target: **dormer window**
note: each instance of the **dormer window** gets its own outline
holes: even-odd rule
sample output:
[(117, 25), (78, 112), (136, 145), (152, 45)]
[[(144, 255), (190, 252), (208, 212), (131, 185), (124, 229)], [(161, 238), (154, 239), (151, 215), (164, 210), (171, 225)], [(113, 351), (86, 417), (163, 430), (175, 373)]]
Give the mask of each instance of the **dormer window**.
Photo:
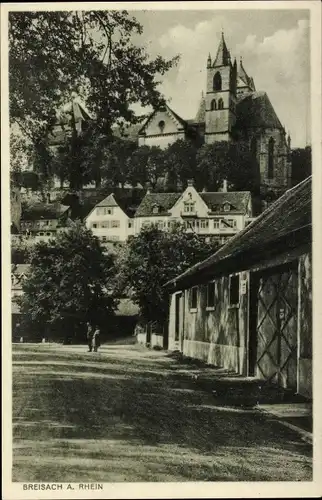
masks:
[(230, 205), (229, 203), (225, 203), (223, 206), (224, 211), (226, 212), (230, 211)]
[(152, 211), (153, 214), (158, 214), (159, 212), (159, 207), (158, 205), (154, 205)]
[(159, 129), (162, 134), (163, 132), (165, 127), (165, 123), (162, 119), (158, 124)]

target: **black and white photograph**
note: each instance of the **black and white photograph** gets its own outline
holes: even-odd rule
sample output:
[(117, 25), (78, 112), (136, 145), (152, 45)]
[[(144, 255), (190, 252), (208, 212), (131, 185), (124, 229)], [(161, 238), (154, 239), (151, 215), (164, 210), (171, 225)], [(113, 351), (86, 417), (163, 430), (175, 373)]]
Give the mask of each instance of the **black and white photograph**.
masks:
[[(4, 152), (1, 171), (3, 239), (2, 268), (7, 277), (2, 287), (3, 333), (3, 402), (6, 479), (5, 500), (53, 498), (173, 498), (228, 496), (239, 498), (247, 485), (248, 497), (266, 491), (262, 496), (286, 496), (293, 483), (292, 496), (320, 496), (322, 490), (317, 473), (319, 418), (316, 414), (319, 382), (316, 375), (319, 334), (313, 301), (314, 281), (319, 276), (316, 248), (321, 220), (316, 192), (321, 181), (321, 80), (320, 38), (321, 10), (320, 2), (244, 2), (232, 2), (86, 3), (8, 3), (2, 11), (2, 137)], [(139, 485), (153, 485), (140, 494)]]

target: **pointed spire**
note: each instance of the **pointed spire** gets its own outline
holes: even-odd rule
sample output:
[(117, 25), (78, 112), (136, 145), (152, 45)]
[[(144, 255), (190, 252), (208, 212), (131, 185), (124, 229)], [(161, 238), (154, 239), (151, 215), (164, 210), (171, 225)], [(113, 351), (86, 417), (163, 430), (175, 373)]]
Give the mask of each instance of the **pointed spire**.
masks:
[(227, 48), (225, 40), (223, 31), (222, 30), (221, 40), (218, 48), (217, 53), (213, 67), (221, 66), (226, 66), (230, 64), (230, 54), (228, 49)]
[(254, 91), (255, 89), (253, 78), (249, 77), (245, 69), (244, 69), (242, 56), (240, 56), (240, 62), (238, 72), (238, 76), (250, 89)]
[(212, 63), (211, 57), (210, 53), (209, 53), (207, 61), (207, 68), (210, 68)]
[(204, 92), (202, 92), (198, 110), (196, 116), (195, 121), (198, 123), (202, 123), (205, 121), (206, 105), (206, 101), (204, 96)]

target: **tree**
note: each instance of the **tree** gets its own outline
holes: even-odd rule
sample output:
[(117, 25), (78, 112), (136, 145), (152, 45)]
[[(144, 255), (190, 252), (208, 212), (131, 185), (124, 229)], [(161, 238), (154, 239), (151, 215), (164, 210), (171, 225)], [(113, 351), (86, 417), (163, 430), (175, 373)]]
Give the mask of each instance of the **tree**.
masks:
[(259, 169), (255, 159), (252, 156), (247, 143), (239, 141), (238, 144), (222, 141), (212, 144), (206, 144), (199, 149), (197, 156), (197, 175), (207, 189), (217, 190), (221, 188), (224, 180), (228, 181), (230, 188), (238, 191), (247, 190), (255, 191), (259, 185)]
[(308, 146), (304, 148), (297, 148), (291, 151), (291, 157), (292, 179), (293, 186), (304, 180), (305, 178), (309, 177), (312, 173), (312, 159), (311, 148), (312, 147)]
[(116, 303), (112, 293), (115, 270), (114, 265), (114, 258), (108, 254), (104, 254), (97, 238), (77, 221), (69, 229), (58, 234), (55, 240), (50, 240), (47, 244), (43, 242), (37, 243), (31, 253), (30, 260), (30, 272), (23, 285), (23, 294), (20, 300), (21, 309), (25, 316), (25, 322), (27, 327), (37, 334), (46, 335), (47, 331), (58, 332), (66, 341), (71, 337), (81, 340), (84, 334), (84, 324), (89, 321), (104, 328), (109, 317), (113, 313)]
[(188, 141), (180, 139), (168, 146), (164, 153), (166, 166), (168, 175), (168, 189), (171, 190), (176, 189), (179, 183), (185, 186), (189, 179), (193, 179), (197, 187), (202, 189), (205, 186), (199, 186), (200, 180), (197, 171), (197, 163), (196, 161), (197, 149), (194, 144)]
[(138, 236), (129, 241), (127, 250), (118, 279), (119, 287), (126, 287), (131, 290), (133, 300), (139, 305), (141, 314), (145, 321), (157, 321), (162, 324), (168, 317), (168, 292), (162, 287), (166, 282), (178, 275), (194, 264), (210, 256), (218, 247), (218, 243), (208, 243), (197, 235), (193, 233), (185, 233), (178, 224), (169, 232), (163, 231), (154, 226), (142, 230)]
[(158, 75), (163, 75), (177, 62), (178, 58), (166, 60), (159, 56), (151, 60), (143, 47), (136, 46), (132, 42), (133, 35), (142, 33), (143, 29), (139, 22), (125, 11), (96, 11), (12, 12), (9, 15), (9, 74), (10, 96), (10, 122), (16, 122), (29, 138), (33, 139), (44, 136), (44, 131), (54, 123), (57, 109), (69, 100), (73, 91), (82, 96), (88, 108), (94, 113), (104, 130), (109, 133), (114, 123), (134, 122), (138, 120), (130, 105), (138, 102), (144, 107), (159, 104), (162, 100), (158, 87)]
[(131, 161), (131, 156), (137, 147), (136, 143), (129, 141), (127, 141), (117, 138), (105, 143), (101, 171), (102, 180), (109, 181), (114, 187), (120, 184), (123, 189), (126, 183), (131, 181), (132, 173)]

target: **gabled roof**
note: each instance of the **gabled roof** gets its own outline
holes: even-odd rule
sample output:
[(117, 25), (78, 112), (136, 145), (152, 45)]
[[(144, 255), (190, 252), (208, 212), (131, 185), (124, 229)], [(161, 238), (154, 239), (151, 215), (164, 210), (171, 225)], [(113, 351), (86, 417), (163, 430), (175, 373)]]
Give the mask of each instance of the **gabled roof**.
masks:
[(197, 264), (166, 284), (175, 288), (189, 286), (193, 283), (197, 284), (203, 275), (210, 277), (222, 274), (225, 266), (227, 272), (238, 272), (248, 269), (249, 263), (253, 265), (262, 261), (265, 251), (271, 258), (281, 253), (305, 245), (311, 245), (311, 227), (312, 223), (311, 212), (312, 178), (310, 177), (288, 191), (248, 226), (229, 241), (209, 258)]
[[(223, 212), (223, 205), (227, 202), (232, 206), (231, 211), (246, 213), (247, 206), (251, 196), (250, 192), (203, 192), (198, 194), (207, 205), (212, 212)], [(141, 217), (161, 215), (168, 215), (169, 210), (172, 208), (182, 195), (184, 193), (147, 193), (143, 199), (136, 212), (134, 217)], [(159, 211), (157, 215), (153, 211), (153, 206), (159, 206)]]
[(177, 114), (166, 104), (165, 104), (154, 110), (149, 116), (143, 124), (138, 132), (138, 135), (142, 134), (144, 130), (151, 120), (159, 111), (164, 110), (166, 111), (168, 115), (174, 119), (176, 121), (184, 128), (187, 126), (187, 122)]
[(141, 189), (102, 188), (100, 189), (95, 189), (91, 192), (87, 192), (87, 195), (82, 202), (80, 206), (80, 213), (79, 215), (82, 219), (88, 216), (93, 209), (98, 206), (119, 206), (129, 217), (133, 217), (136, 210), (145, 195), (145, 191)]
[(21, 220), (34, 220), (49, 219), (47, 220), (53, 219), (57, 219), (66, 213), (69, 207), (58, 203), (43, 203), (39, 202), (35, 203), (23, 205), (22, 210)]
[(118, 205), (118, 203), (116, 201), (113, 193), (110, 194), (95, 206), (99, 207), (117, 207)]
[(147, 193), (140, 204), (135, 213), (135, 217), (143, 217), (153, 215), (153, 208), (156, 204), (159, 208), (159, 212), (158, 215), (167, 215), (169, 211), (180, 197), (183, 193)]
[(251, 193), (247, 191), (244, 192), (203, 192), (199, 194), (203, 200), (212, 211), (217, 212), (215, 211), (222, 212), (222, 208), (225, 203), (229, 203), (231, 206), (231, 210), (246, 213), (248, 204), (251, 198)]
[(221, 66), (225, 66), (229, 64), (230, 62), (230, 54), (228, 49), (227, 48), (223, 33), (222, 32), (221, 40), (218, 48), (216, 57), (214, 62), (213, 67)]
[(252, 92), (240, 96), (237, 101), (236, 112), (236, 129), (259, 128), (276, 128), (283, 129), (283, 128), (267, 95), (265, 92)]

